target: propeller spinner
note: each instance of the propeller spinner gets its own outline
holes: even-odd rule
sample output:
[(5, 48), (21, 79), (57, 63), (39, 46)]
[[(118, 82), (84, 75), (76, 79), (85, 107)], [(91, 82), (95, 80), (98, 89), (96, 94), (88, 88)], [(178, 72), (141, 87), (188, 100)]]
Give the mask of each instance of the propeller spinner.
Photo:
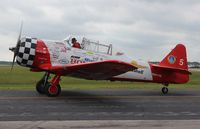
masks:
[(22, 21), (20, 28), (20, 30), (17, 42), (16, 46), (14, 47), (9, 48), (9, 51), (10, 49), (13, 53), (14, 51), (13, 61), (12, 62), (11, 71), (12, 71), (15, 61), (15, 59), (18, 54), (21, 41), (20, 39), (21, 39), (22, 30), (23, 26), (23, 22)]

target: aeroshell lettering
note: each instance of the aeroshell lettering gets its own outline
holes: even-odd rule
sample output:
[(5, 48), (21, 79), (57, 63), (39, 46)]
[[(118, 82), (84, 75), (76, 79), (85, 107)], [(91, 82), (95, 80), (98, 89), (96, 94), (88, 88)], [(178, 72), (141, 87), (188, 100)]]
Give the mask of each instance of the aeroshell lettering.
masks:
[(84, 63), (80, 58), (79, 56), (71, 56), (70, 60), (71, 58), (71, 64), (73, 64)]
[(70, 60), (71, 58), (71, 64), (76, 64), (90, 62), (94, 62), (98, 60), (98, 57), (89, 58), (87, 57), (85, 58), (77, 56), (71, 56)]
[(139, 74), (144, 74), (144, 70), (140, 70), (136, 69), (132, 71)]
[(89, 58), (85, 58), (85, 61), (88, 62), (93, 62), (95, 61)]

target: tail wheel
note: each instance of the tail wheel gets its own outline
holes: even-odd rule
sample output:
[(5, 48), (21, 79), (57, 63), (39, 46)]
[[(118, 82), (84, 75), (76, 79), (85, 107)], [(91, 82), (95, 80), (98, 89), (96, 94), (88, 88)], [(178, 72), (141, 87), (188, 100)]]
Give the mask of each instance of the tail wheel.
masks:
[(167, 87), (163, 87), (162, 89), (162, 93), (165, 94), (169, 93), (168, 92), (168, 88)]
[(54, 97), (58, 96), (61, 92), (61, 88), (59, 84), (56, 86), (54, 86), (50, 84), (49, 84), (47, 85), (46, 85), (44, 89), (45, 89), (45, 91), (46, 95), (50, 97)]

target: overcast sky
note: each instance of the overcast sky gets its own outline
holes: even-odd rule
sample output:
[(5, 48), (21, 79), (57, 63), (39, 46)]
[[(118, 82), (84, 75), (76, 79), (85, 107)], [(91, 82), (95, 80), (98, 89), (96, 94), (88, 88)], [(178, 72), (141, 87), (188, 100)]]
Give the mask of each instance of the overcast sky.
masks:
[(150, 61), (159, 61), (178, 43), (183, 43), (186, 45), (188, 52), (188, 61), (200, 61), (200, 0), (1, 0), (0, 9), (0, 60), (12, 61), (13, 53), (8, 50), (9, 47), (15, 46), (19, 31), (20, 22), (23, 20), (24, 24), (23, 31), (23, 35), (35, 37), (42, 39), (48, 39), (59, 40), (63, 39), (69, 35), (84, 36), (93, 39), (111, 43), (115, 46), (116, 45), (129, 54), (134, 58)]

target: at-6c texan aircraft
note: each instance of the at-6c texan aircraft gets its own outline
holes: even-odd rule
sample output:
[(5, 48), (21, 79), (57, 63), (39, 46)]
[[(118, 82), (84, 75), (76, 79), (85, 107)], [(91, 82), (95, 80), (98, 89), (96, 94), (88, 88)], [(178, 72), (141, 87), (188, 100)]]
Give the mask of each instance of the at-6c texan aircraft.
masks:
[[(164, 85), (162, 89), (163, 94), (168, 93), (168, 88), (166, 87), (170, 84), (179, 84), (188, 82), (190, 73), (188, 69), (186, 52), (186, 48), (183, 44), (179, 44), (158, 64), (154, 64), (147, 62), (137, 61), (127, 56), (123, 52), (115, 51), (113, 45), (106, 45), (97, 41), (93, 41), (83, 38), (79, 49), (72, 46), (71, 39), (70, 37), (62, 41), (41, 40), (36, 38), (26, 37), (21, 37), (22, 26), (16, 46), (9, 49), (14, 52), (12, 69), (16, 58), (17, 63), (22, 66), (29, 67), (31, 71), (38, 72), (45, 72), (44, 76), (38, 82), (36, 85), (36, 90), (40, 93), (52, 97), (58, 96), (61, 91), (60, 83), (59, 85), (61, 75), (62, 76), (69, 76), (78, 78), (82, 78), (92, 80), (100, 80), (123, 81), (134, 81), (147, 82), (160, 83)], [(49, 79), (50, 74), (54, 74), (54, 76), (50, 82)]]

